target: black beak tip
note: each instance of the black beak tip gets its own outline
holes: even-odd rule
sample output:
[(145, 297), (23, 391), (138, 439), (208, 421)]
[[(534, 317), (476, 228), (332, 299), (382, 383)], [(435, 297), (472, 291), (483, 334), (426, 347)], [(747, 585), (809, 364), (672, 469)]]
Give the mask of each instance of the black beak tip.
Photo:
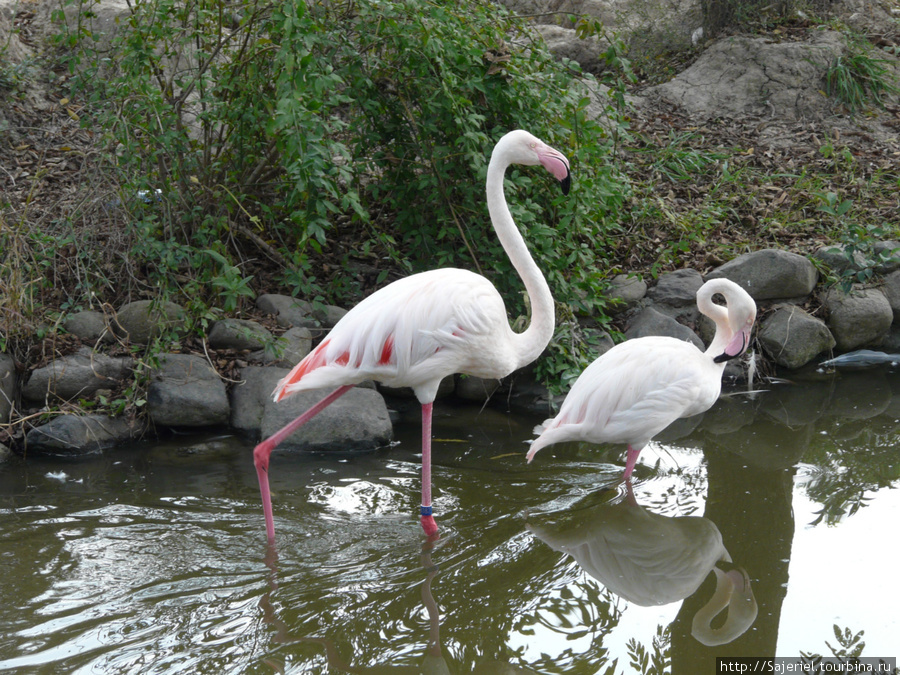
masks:
[(568, 195), (571, 185), (571, 181), (570, 174), (566, 173), (568, 174), (560, 182), (561, 188), (564, 195)]
[(714, 363), (720, 363), (727, 362), (732, 357), (729, 357), (727, 353), (723, 353), (713, 358)]

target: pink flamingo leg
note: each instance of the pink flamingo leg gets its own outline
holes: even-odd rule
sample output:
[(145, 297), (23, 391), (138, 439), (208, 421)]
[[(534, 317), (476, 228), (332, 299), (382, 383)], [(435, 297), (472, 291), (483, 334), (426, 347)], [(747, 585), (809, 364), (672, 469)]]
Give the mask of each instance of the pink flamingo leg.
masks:
[(431, 537), (437, 534), (438, 528), (432, 514), (431, 473), (431, 451), (432, 417), (433, 403), (422, 404), (422, 481), (421, 524), (425, 534)]
[(627, 449), (626, 466), (623, 476), (623, 480), (629, 480), (635, 467), (636, 462), (642, 448), (634, 449), (630, 444)]
[(308, 410), (264, 441), (257, 445), (254, 451), (254, 461), (257, 471), (265, 518), (268, 542), (274, 543), (274, 523), (269, 486), (268, 471), (270, 456), (273, 449), (325, 408), (354, 386), (348, 385), (340, 387), (314, 405)]

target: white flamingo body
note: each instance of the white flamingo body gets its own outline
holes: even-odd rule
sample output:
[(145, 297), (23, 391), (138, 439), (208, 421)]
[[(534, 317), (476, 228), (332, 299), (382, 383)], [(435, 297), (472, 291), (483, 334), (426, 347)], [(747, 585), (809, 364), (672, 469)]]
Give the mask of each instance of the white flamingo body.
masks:
[(297, 391), (358, 384), (366, 380), (375, 380), (392, 387), (412, 387), (420, 401), (433, 400), (441, 378), (456, 373), (498, 378), (507, 375), (520, 366), (521, 355), (516, 349), (517, 334), (510, 329), (504, 302), (494, 286), (485, 278), (468, 270), (446, 268), (425, 272), (401, 279), (381, 289), (358, 304), (340, 320), (315, 350), (280, 382), (275, 392), (275, 401)]
[(500, 139), (493, 150), (487, 172), (486, 191), (488, 210), (497, 236), (526, 288), (532, 312), (530, 326), (520, 334), (511, 330), (502, 298), (487, 279), (466, 270), (448, 268), (421, 273), (394, 282), (360, 302), (336, 324), (322, 342), (278, 383), (274, 393), (276, 402), (296, 391), (338, 387), (308, 411), (258, 445), (254, 452), (269, 541), (274, 541), (274, 528), (268, 479), (269, 458), (274, 447), (354, 385), (366, 380), (375, 380), (394, 387), (411, 386), (422, 406), (422, 527), (429, 536), (438, 531), (431, 512), (431, 425), (432, 405), (442, 378), (458, 372), (489, 378), (500, 378), (536, 359), (553, 335), (555, 323), (554, 303), (548, 285), (531, 256), (506, 204), (503, 188), (504, 175), (509, 164), (541, 165), (560, 181), (565, 193), (569, 186), (569, 163), (564, 156), (529, 133), (518, 129)]
[[(624, 478), (630, 477), (639, 452), (650, 440), (677, 419), (696, 415), (710, 408), (719, 397), (725, 362), (742, 354), (749, 345), (749, 336), (756, 314), (756, 307), (751, 297), (736, 284), (722, 278), (705, 283), (698, 292), (698, 308), (716, 323), (716, 335), (706, 352), (687, 342), (670, 337), (650, 337), (638, 338), (621, 343), (594, 361), (578, 378), (565, 399), (557, 416), (535, 429), (540, 435), (532, 444), (527, 456), (529, 463), (539, 450), (551, 444), (568, 441), (579, 441), (628, 445), (628, 458)], [(720, 292), (726, 299), (727, 309), (712, 302), (712, 296)]]

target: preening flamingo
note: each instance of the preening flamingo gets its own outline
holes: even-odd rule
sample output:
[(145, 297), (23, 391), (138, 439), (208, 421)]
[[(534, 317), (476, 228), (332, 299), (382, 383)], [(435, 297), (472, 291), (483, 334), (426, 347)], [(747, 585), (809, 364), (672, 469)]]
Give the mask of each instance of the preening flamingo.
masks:
[(570, 186), (569, 161), (560, 153), (526, 131), (518, 130), (505, 134), (494, 147), (487, 171), (486, 191), (489, 214), (499, 240), (521, 278), (528, 293), (532, 316), (528, 329), (516, 334), (510, 327), (504, 302), (494, 286), (484, 277), (466, 270), (447, 268), (420, 273), (389, 284), (355, 306), (333, 328), (321, 343), (281, 380), (273, 393), (276, 402), (295, 392), (328, 387), (338, 387), (308, 411), (255, 447), (254, 454), (269, 541), (274, 542), (274, 526), (268, 478), (269, 459), (273, 448), (353, 386), (368, 379), (394, 387), (411, 387), (422, 407), (422, 493), (421, 524), (428, 536), (437, 533), (431, 505), (431, 424), (433, 403), (442, 378), (458, 372), (485, 378), (501, 378), (536, 359), (551, 339), (555, 325), (554, 301), (546, 281), (533, 260), (507, 206), (503, 188), (504, 175), (509, 164), (541, 165), (560, 181), (566, 195)]
[[(572, 387), (555, 418), (547, 420), (534, 431), (538, 434), (526, 456), (529, 463), (544, 446), (567, 441), (585, 441), (595, 443), (628, 444), (626, 466), (623, 478), (630, 478), (640, 452), (651, 439), (677, 419), (698, 414), (710, 408), (720, 396), (722, 372), (727, 361), (742, 355), (749, 345), (751, 331), (756, 315), (756, 306), (752, 298), (738, 285), (726, 279), (714, 279), (705, 283), (697, 292), (697, 308), (716, 323), (715, 337), (705, 353), (688, 342), (669, 337), (642, 337), (620, 343), (597, 359), (583, 371)], [(727, 308), (713, 302), (713, 296), (718, 293), (725, 298)]]

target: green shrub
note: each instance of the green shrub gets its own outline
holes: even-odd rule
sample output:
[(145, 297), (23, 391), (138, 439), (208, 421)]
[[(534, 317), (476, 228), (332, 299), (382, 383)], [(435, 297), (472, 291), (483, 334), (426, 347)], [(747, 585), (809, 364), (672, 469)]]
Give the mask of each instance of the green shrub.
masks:
[[(621, 98), (600, 99), (611, 119), (602, 125), (585, 114), (595, 95), (574, 63), (557, 63), (521, 21), (487, 0), (460, 3), (365, 0), (316, 4), (298, 0), (272, 5), (248, 0), (227, 4), (222, 0), (150, 0), (137, 4), (107, 50), (99, 51), (91, 33), (91, 4), (81, 5), (80, 21), (60, 39), (76, 56), (75, 94), (90, 101), (92, 115), (83, 116), (106, 135), (108, 168), (121, 184), (123, 219), (132, 241), (128, 256), (156, 288), (188, 298), (200, 313), (224, 300), (226, 310), (238, 309), (255, 288), (261, 267), (275, 268), (294, 294), (350, 304), (361, 290), (347, 277), (319, 275), (316, 267), (326, 256), (346, 264), (356, 255), (378, 261), (379, 283), (392, 273), (452, 265), (475, 268), (490, 277), (506, 297), (513, 317), (526, 313), (519, 282), (488, 223), (484, 194), (486, 167), (494, 141), (511, 128), (525, 127), (570, 156), (575, 189), (565, 199), (539, 171), (509, 171), (506, 192), (514, 215), (558, 299), (605, 323), (600, 286), (606, 267), (604, 253), (630, 189), (612, 154), (626, 124)], [(611, 66), (623, 60), (611, 49)]]

